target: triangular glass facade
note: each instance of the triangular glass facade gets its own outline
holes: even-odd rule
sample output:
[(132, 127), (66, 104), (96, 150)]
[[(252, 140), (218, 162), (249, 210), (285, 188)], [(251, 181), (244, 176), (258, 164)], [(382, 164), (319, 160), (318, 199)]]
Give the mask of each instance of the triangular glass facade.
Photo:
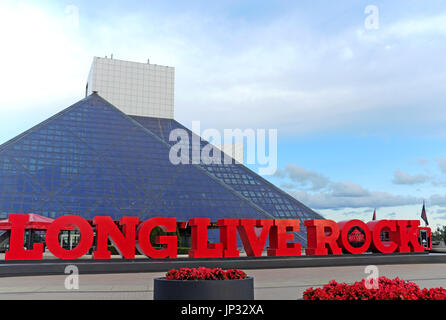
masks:
[[(298, 233), (300, 240), (306, 243), (306, 236), (304, 224), (304, 220), (315, 219), (323, 219), (323, 217), (294, 198), (258, 175), (245, 166), (233, 160), (231, 164), (208, 164), (200, 163), (200, 167), (202, 168), (234, 190), (244, 198), (255, 204), (266, 212), (277, 218), (292, 219), (299, 219), (301, 222), (301, 227), (302, 231)], [(175, 120), (148, 117), (130, 116), (157, 135), (167, 143), (173, 145), (177, 142), (168, 140), (171, 131), (177, 129), (183, 129), (187, 131), (189, 136), (189, 141), (192, 141), (192, 136), (195, 134)], [(206, 146), (208, 142), (201, 140), (201, 148)], [(189, 154), (192, 158), (192, 146), (190, 145)]]
[[(54, 218), (67, 214), (75, 214), (90, 219), (97, 215), (108, 215), (116, 219), (122, 216), (138, 216), (143, 220), (155, 216), (165, 216), (176, 217), (181, 222), (193, 217), (209, 217), (214, 221), (220, 218), (298, 218), (304, 220), (322, 217), (240, 164), (222, 165), (173, 165), (169, 160), (170, 143), (168, 139), (171, 129), (184, 127), (174, 120), (151, 118), (129, 117), (96, 94), (93, 94), (4, 144), (0, 146), (0, 215), (5, 218), (9, 213), (34, 213)], [(300, 240), (305, 243), (306, 238), (304, 230), (298, 233)]]

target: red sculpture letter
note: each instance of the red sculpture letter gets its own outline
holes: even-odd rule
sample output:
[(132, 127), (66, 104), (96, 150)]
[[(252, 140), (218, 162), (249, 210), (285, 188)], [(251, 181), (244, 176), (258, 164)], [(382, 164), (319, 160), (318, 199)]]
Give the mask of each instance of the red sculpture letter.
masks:
[(269, 248), (267, 251), (267, 256), (297, 256), (301, 255), (301, 243), (287, 243), (294, 240), (294, 235), (287, 232), (295, 232), (300, 231), (299, 220), (295, 219), (274, 219), (274, 225), (271, 230), (270, 235)]
[(217, 221), (217, 224), (220, 228), (220, 241), (223, 246), (223, 257), (239, 257), (239, 250), (237, 250), (237, 228), (239, 225), (239, 219), (221, 219)]
[(141, 251), (147, 256), (151, 258), (177, 258), (177, 236), (160, 236), (156, 238), (156, 243), (165, 245), (166, 247), (164, 249), (158, 250), (153, 247), (150, 241), (150, 235), (153, 229), (158, 226), (165, 232), (176, 232), (176, 218), (155, 217), (148, 220), (138, 227), (138, 242), (137, 246), (139, 251)]
[(308, 247), (306, 250), (306, 255), (327, 255), (329, 252), (333, 254), (342, 254), (342, 251), (337, 244), (337, 239), (340, 233), (338, 226), (335, 221), (322, 219), (318, 219), (316, 220), (309, 220), (305, 221), (305, 225), (307, 228), (307, 243)]
[(419, 243), (418, 236), (418, 231), (420, 222), (417, 220), (397, 220), (397, 231), (396, 235), (399, 246), (398, 251), (401, 252), (424, 252), (423, 246)]
[(111, 253), (108, 249), (108, 239), (110, 236), (110, 240), (119, 253), (123, 258), (132, 259), (135, 257), (135, 236), (136, 226), (138, 225), (139, 221), (138, 217), (124, 217), (120, 218), (119, 223), (123, 228), (123, 234), (119, 229), (110, 216), (98, 216), (93, 219), (93, 224), (96, 225), (96, 233), (97, 247), (94, 253), (94, 259), (110, 259)]
[[(67, 215), (58, 218), (52, 222), (46, 233), (46, 244), (50, 252), (55, 256), (61, 259), (76, 259), (86, 254), (90, 249), (94, 239), (94, 235), (93, 230), (89, 223), (82, 217), (74, 215)], [(59, 243), (59, 234), (61, 230), (70, 225), (77, 227), (80, 233), (80, 241), (76, 247), (71, 250), (67, 250), (61, 247)]]
[(207, 227), (210, 225), (210, 218), (193, 218), (189, 220), (189, 225), (191, 228), (191, 249), (189, 252), (189, 257), (202, 258), (217, 258), (223, 256), (223, 247), (222, 243), (211, 243), (208, 245)]
[(9, 214), (9, 221), (11, 225), (10, 244), (9, 249), (5, 254), (5, 260), (38, 260), (42, 259), (43, 255), (43, 243), (33, 243), (33, 250), (25, 250), (24, 247), (25, 225), (29, 218), (28, 214)]
[[(392, 220), (382, 220), (378, 221), (372, 221), (367, 223), (368, 226), (372, 233), (372, 239), (373, 239), (371, 247), (373, 251), (378, 251), (382, 253), (392, 253), (398, 248), (398, 244), (394, 242), (392, 234), (397, 231), (396, 225), (396, 221)], [(386, 228), (389, 233), (389, 241), (385, 244), (381, 239), (381, 232)]]
[[(261, 256), (263, 250), (271, 228), (273, 224), (274, 219), (240, 219), (240, 226), (237, 228), (245, 250), (247, 256)], [(260, 232), (259, 237), (256, 233), (255, 227), (262, 228)]]
[[(341, 231), (340, 237), (338, 240), (338, 244), (345, 250), (353, 254), (360, 254), (368, 250), (370, 246), (371, 240), (371, 235), (370, 231), (368, 227), (365, 223), (360, 220), (354, 219), (356, 220), (344, 221), (338, 222), (338, 226)], [(362, 245), (358, 247), (353, 246), (351, 242), (361, 244), (362, 242)], [(356, 228), (354, 229), (351, 231), (352, 228)]]

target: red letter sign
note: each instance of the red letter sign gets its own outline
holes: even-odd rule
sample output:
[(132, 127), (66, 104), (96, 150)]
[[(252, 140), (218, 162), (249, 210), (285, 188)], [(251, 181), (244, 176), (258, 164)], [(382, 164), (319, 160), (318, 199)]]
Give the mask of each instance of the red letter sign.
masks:
[(93, 224), (96, 225), (97, 248), (94, 254), (94, 259), (110, 259), (111, 253), (108, 249), (108, 237), (116, 249), (123, 258), (132, 259), (135, 257), (135, 230), (139, 221), (138, 217), (124, 217), (120, 218), (119, 223), (123, 228), (123, 234), (119, 229), (110, 216), (96, 216), (93, 220)]
[(327, 255), (329, 252), (333, 254), (342, 254), (342, 251), (337, 244), (337, 239), (339, 235), (339, 230), (338, 226), (335, 221), (322, 219), (318, 219), (316, 220), (309, 220), (305, 221), (305, 225), (307, 228), (307, 243), (308, 247), (306, 250), (306, 255)]
[[(76, 259), (86, 254), (90, 249), (94, 239), (94, 233), (89, 223), (82, 217), (74, 215), (65, 215), (54, 220), (49, 227), (46, 234), (46, 244), (50, 252), (55, 256), (61, 259)], [(71, 250), (67, 250), (61, 247), (59, 243), (59, 234), (61, 230), (70, 225), (77, 227), (80, 232), (80, 241), (76, 247)]]
[[(257, 220), (253, 219), (240, 219), (240, 226), (237, 228), (245, 250), (247, 256), (261, 256), (263, 250), (269, 233), (272, 225), (273, 225), (273, 219), (261, 219)], [(257, 236), (255, 231), (255, 227), (262, 228), (259, 236)]]
[[(393, 220), (382, 220), (378, 221), (372, 221), (367, 223), (368, 226), (372, 233), (373, 242), (371, 247), (373, 251), (378, 251), (382, 253), (392, 253), (398, 248), (398, 244), (394, 242), (392, 234), (396, 231), (396, 222)], [(387, 232), (389, 232), (389, 241), (385, 244), (381, 239), (381, 234), (384, 229), (387, 229)]]
[(418, 238), (419, 220), (397, 220), (397, 233), (396, 233), (398, 240), (399, 247), (398, 250), (400, 252), (424, 252), (423, 246), (419, 243)]
[(341, 231), (340, 237), (338, 240), (338, 244), (345, 250), (353, 254), (360, 254), (368, 250), (370, 246), (371, 240), (371, 234), (369, 230), (367, 225), (363, 222), (359, 220), (351, 220), (349, 221), (342, 221), (338, 223), (339, 228)]
[(217, 221), (217, 224), (220, 228), (220, 241), (223, 245), (223, 257), (239, 257), (239, 251), (237, 248), (237, 228), (239, 225), (239, 219), (221, 219)]
[(267, 256), (297, 256), (301, 255), (301, 243), (287, 243), (294, 240), (294, 235), (286, 232), (296, 232), (300, 230), (299, 224), (299, 220), (295, 219), (274, 219), (274, 225), (271, 230), (270, 237), (270, 247), (267, 251)]
[[(362, 254), (368, 250), (381, 253), (404, 252), (424, 252), (426, 248), (419, 241), (429, 248), (430, 228), (421, 228), (419, 220), (382, 220), (365, 223), (359, 220), (342, 221), (338, 223), (325, 219), (305, 220), (307, 231), (307, 244), (306, 255), (321, 255), (334, 254), (339, 255), (345, 252), (353, 254)], [(237, 231), (243, 244), (247, 256), (252, 257), (261, 256), (269, 237), (268, 256), (301, 256), (301, 244), (294, 241), (294, 234), (300, 231), (299, 219), (220, 219), (216, 222), (220, 232), (220, 243), (209, 243), (208, 234), (209, 218), (193, 218), (188, 221), (191, 228), (191, 249), (188, 257), (200, 258), (240, 257), (237, 247)], [(151, 258), (177, 258), (177, 235), (165, 235), (156, 237), (155, 243), (163, 245), (160, 249), (155, 248), (150, 241), (153, 229), (158, 226), (165, 232), (175, 232), (177, 228), (176, 218), (157, 217), (149, 219), (137, 227), (139, 221), (138, 217), (121, 217), (118, 224), (107, 216), (98, 216), (93, 219), (97, 234), (96, 249), (93, 255), (93, 259), (110, 259), (111, 253), (108, 249), (109, 239), (124, 259), (135, 259), (135, 247), (142, 253)], [(46, 245), (53, 255), (61, 259), (76, 259), (86, 254), (90, 249), (94, 240), (93, 228), (84, 218), (74, 215), (67, 215), (58, 218), (49, 225), (46, 234)], [(11, 227), (10, 245), (4, 260), (35, 260), (42, 259), (44, 243), (34, 243), (33, 249), (24, 249), (25, 228), (33, 227), (46, 228), (31, 224), (36, 222), (28, 222), (29, 214), (9, 214), (9, 220), (1, 223)], [(59, 237), (60, 230), (67, 230), (69, 225), (77, 228), (80, 232), (80, 240), (77, 246), (69, 251), (61, 247)], [(186, 228), (186, 222), (178, 222), (178, 228)]]
[(189, 257), (201, 258), (202, 257), (217, 258), (223, 256), (223, 247), (222, 243), (210, 243), (208, 247), (208, 241), (207, 228), (210, 223), (210, 218), (194, 218), (189, 220), (189, 225), (191, 228), (191, 249), (189, 252)]
[(5, 260), (38, 260), (42, 259), (43, 255), (43, 243), (33, 243), (33, 250), (24, 250), (25, 225), (29, 218), (28, 214), (9, 214), (9, 221), (11, 225), (10, 244), (9, 249), (5, 254)]
[(165, 232), (176, 232), (176, 218), (155, 217), (148, 220), (143, 223), (138, 229), (138, 249), (141, 253), (141, 251), (147, 256), (151, 258), (177, 258), (177, 236), (160, 236), (156, 238), (156, 243), (161, 244), (165, 244), (167, 247), (161, 250), (154, 249), (150, 241), (150, 235), (153, 229), (158, 226)]

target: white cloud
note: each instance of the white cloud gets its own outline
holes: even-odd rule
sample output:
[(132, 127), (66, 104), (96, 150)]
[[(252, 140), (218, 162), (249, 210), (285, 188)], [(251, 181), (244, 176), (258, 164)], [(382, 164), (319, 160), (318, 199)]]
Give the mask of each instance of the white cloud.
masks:
[[(335, 210), (349, 208), (366, 208), (389, 207), (411, 205), (421, 203), (422, 199), (417, 197), (392, 194), (388, 192), (374, 191), (369, 190), (358, 184), (348, 181), (344, 181), (336, 182), (315, 171), (309, 170), (297, 165), (289, 164), (283, 169), (279, 169), (275, 175), (281, 181), (281, 185), (286, 186), (291, 195), (308, 206), (316, 210), (329, 209)], [(287, 180), (290, 180), (298, 185), (290, 184)], [(439, 201), (443, 201), (443, 197), (439, 197)], [(309, 187), (304, 190), (301, 187)]]
[(346, 60), (350, 60), (354, 58), (354, 54), (351, 48), (347, 47), (343, 49), (340, 55), (341, 59)]
[[(397, 130), (401, 127), (411, 130), (421, 125), (429, 129), (429, 123), (440, 123), (439, 117), (443, 119), (442, 106), (438, 98), (442, 91), (439, 84), (446, 78), (445, 70), (432, 67), (439, 64), (444, 45), (434, 38), (428, 52), (412, 43), (424, 43), (424, 39), (391, 39), (389, 34), (396, 36), (396, 30), (402, 26), (389, 27), (394, 31), (385, 31), (377, 34), (375, 42), (358, 40), (354, 32), (348, 30), (338, 35), (324, 36), (317, 34), (311, 40), (304, 30), (290, 29), (288, 34), (275, 34), (282, 24), (275, 21), (259, 29), (253, 31), (246, 51), (235, 48), (233, 52), (223, 56), (218, 55), (218, 62), (210, 57), (213, 66), (203, 68), (199, 75), (201, 79), (206, 79), (204, 94), (196, 94), (194, 102), (200, 107), (211, 104), (219, 110), (226, 110), (228, 117), (220, 120), (228, 125), (242, 126), (246, 124), (245, 118), (259, 126), (271, 126), (279, 128), (282, 132), (304, 133), (345, 129), (366, 128), (370, 130)], [(430, 60), (423, 61), (427, 68), (436, 71), (427, 73), (424, 68), (413, 68), (420, 63), (419, 56), (430, 55)], [(413, 117), (423, 104), (424, 122), (420, 124), (418, 117)], [(398, 114), (398, 121), (382, 114)], [(229, 114), (238, 113), (238, 118), (229, 120)], [(292, 42), (292, 38), (303, 38), (298, 42)], [(425, 28), (426, 33), (431, 29)], [(213, 75), (208, 77), (207, 72)]]
[(390, 212), (392, 213), (388, 213), (384, 216), (388, 219), (392, 219), (396, 218), (397, 214), (394, 212)]
[(422, 17), (418, 17), (415, 19), (408, 19), (394, 23), (390, 27), (386, 29), (386, 35), (389, 36), (402, 37), (406, 37), (426, 35), (438, 35), (442, 36), (446, 35), (446, 14), (440, 14), (435, 16)]
[(446, 206), (446, 195), (433, 194), (430, 198), (430, 204), (433, 205), (442, 206)]
[(86, 54), (81, 45), (81, 38), (75, 25), (68, 23), (67, 14), (63, 9), (57, 14), (51, 13), (35, 5), (18, 2), (12, 5), (0, 7), (0, 33), (3, 45), (0, 54), (0, 68), (2, 72), (0, 79), (0, 85), (3, 93), (0, 97), (0, 104), (2, 111), (32, 110), (33, 106), (41, 104), (46, 104), (53, 99), (60, 98), (64, 99), (78, 92), (78, 97), (82, 98), (89, 65), (87, 65)]
[(395, 195), (385, 192), (369, 191), (368, 195), (351, 197), (345, 196), (341, 197), (339, 196), (335, 196), (331, 193), (325, 193), (321, 192), (317, 193), (311, 193), (304, 191), (289, 191), (290, 194), (310, 207), (316, 210), (327, 209), (363, 208), (370, 207), (372, 208), (377, 207), (388, 207), (410, 205), (420, 203), (422, 199), (410, 196), (405, 196)]
[(332, 191), (331, 195), (334, 197), (365, 197), (370, 196), (370, 192), (362, 187), (363, 186), (346, 181), (348, 182), (342, 182), (332, 183), (331, 186)]
[(277, 169), (275, 176), (282, 178), (288, 178), (292, 181), (299, 184), (301, 186), (308, 186), (312, 190), (319, 190), (327, 186), (329, 182), (328, 178), (314, 171), (308, 170), (300, 166), (292, 164), (288, 164), (284, 169)]
[[(0, 53), (3, 78), (0, 83), (5, 90), (0, 100), (2, 108), (28, 108), (33, 105), (48, 104), (48, 97), (71, 97), (82, 94), (92, 56), (114, 53), (117, 58), (144, 62), (148, 58), (154, 63), (176, 66), (176, 118), (186, 124), (198, 119), (214, 128), (277, 128), (283, 133), (303, 134), (322, 131), (367, 129), (375, 130), (419, 127), (418, 110), (423, 106), (423, 125), (429, 128), (432, 123), (443, 124), (446, 116), (442, 116), (442, 103), (435, 97), (442, 96), (446, 71), (437, 67), (442, 62), (444, 43), (434, 37), (428, 49), (416, 45), (426, 37), (445, 29), (441, 16), (418, 18), (412, 22), (396, 21), (392, 24), (382, 24), (376, 33), (358, 32), (347, 20), (344, 29), (337, 33), (314, 30), (293, 11), (260, 24), (252, 24), (205, 12), (189, 11), (158, 14), (157, 10), (140, 12), (114, 14), (98, 13), (99, 19), (87, 20), (88, 7), (79, 6), (79, 28), (67, 25), (66, 12), (45, 11), (29, 4), (25, 8), (15, 5), (2, 8), (0, 23), (1, 36), (8, 49)], [(399, 115), (396, 123), (392, 117), (383, 119), (382, 113)], [(419, 56), (430, 58), (423, 61), (424, 68), (413, 68), (420, 63)], [(420, 36), (414, 39), (406, 37), (415, 34)], [(22, 90), (27, 90), (27, 96), (21, 95)], [(390, 42), (391, 50), (385, 50)]]
[(440, 169), (443, 173), (446, 173), (446, 158), (438, 158), (436, 159)]
[(425, 183), (428, 179), (428, 176), (421, 174), (414, 175), (410, 175), (407, 173), (401, 170), (397, 169), (394, 173), (394, 177), (392, 182), (395, 184), (410, 185)]
[(296, 185), (292, 183), (284, 182), (280, 184), (280, 187), (284, 189), (292, 189), (296, 188)]

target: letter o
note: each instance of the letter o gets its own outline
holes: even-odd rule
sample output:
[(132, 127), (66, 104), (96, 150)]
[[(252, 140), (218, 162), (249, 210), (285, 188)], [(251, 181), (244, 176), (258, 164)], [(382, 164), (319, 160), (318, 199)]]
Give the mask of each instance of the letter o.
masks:
[[(344, 249), (349, 252), (353, 254), (359, 254), (363, 253), (369, 249), (372, 240), (371, 233), (368, 227), (365, 223), (357, 219), (347, 221), (342, 221), (338, 223), (339, 227), (341, 231), (339, 241), (339, 245)], [(363, 230), (365, 239), (364, 238), (364, 243), (360, 247), (356, 247), (352, 246), (348, 238), (348, 233), (353, 227), (357, 227)]]
[[(46, 244), (50, 252), (55, 256), (61, 259), (76, 259), (86, 254), (92, 246), (94, 237), (93, 229), (85, 219), (79, 216), (73, 215), (66, 215), (56, 219), (54, 222), (52, 222), (46, 233)], [(80, 241), (76, 247), (71, 250), (67, 250), (61, 247), (59, 243), (59, 234), (61, 230), (69, 225), (76, 226), (80, 232)]]

